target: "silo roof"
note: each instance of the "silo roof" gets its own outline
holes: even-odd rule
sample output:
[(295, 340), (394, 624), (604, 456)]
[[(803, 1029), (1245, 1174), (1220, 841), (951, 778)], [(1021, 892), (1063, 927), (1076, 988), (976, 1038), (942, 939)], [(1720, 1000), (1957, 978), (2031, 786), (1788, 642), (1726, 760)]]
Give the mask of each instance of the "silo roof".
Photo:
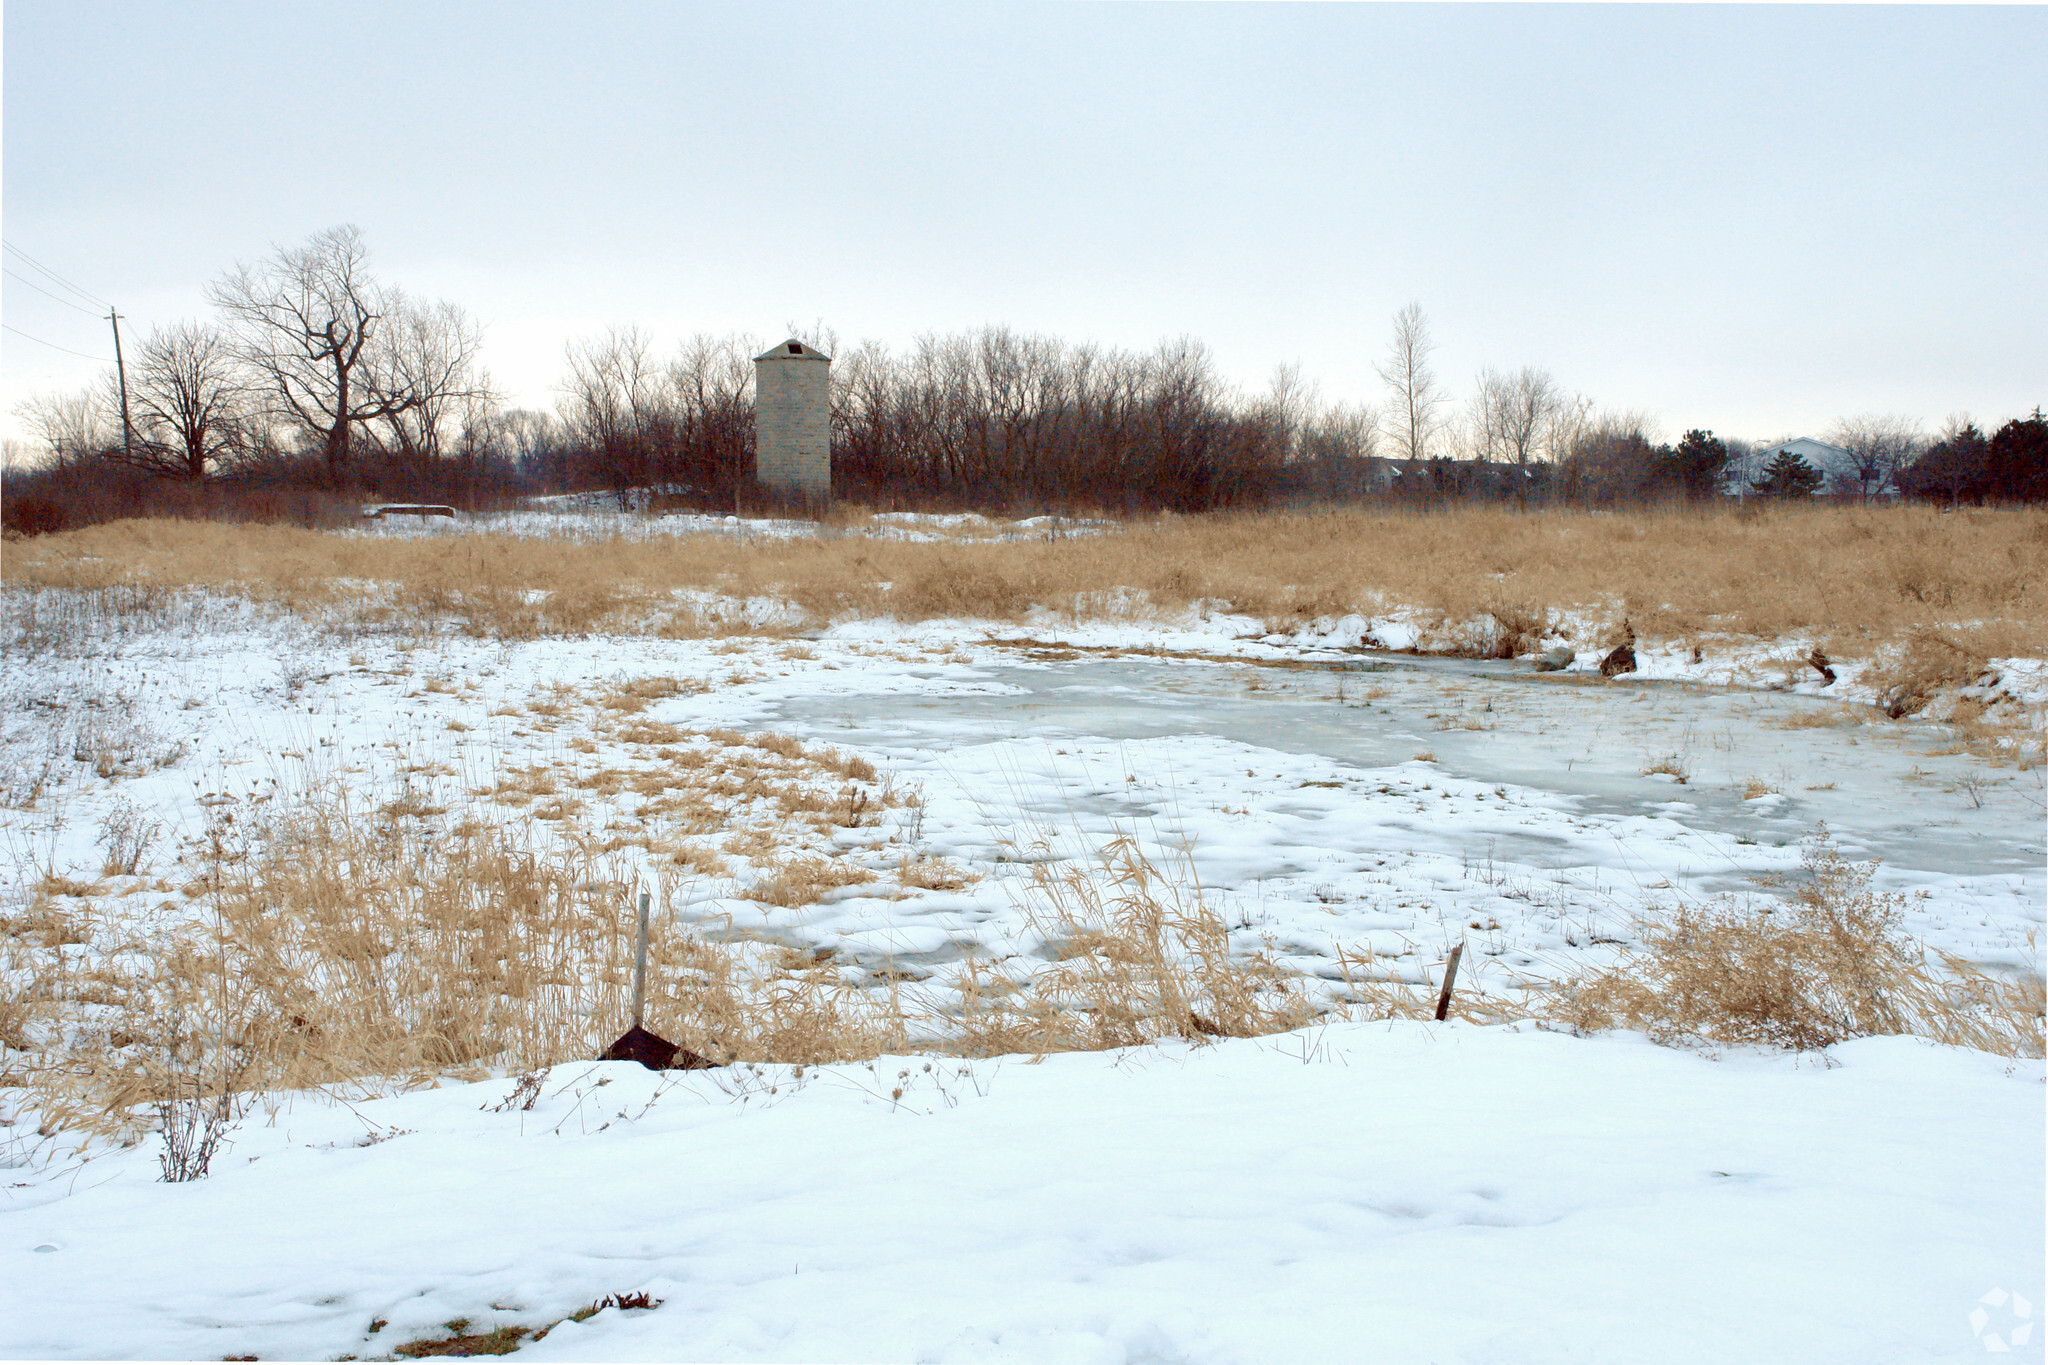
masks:
[(753, 359), (757, 361), (790, 358), (814, 360), (829, 364), (831, 357), (823, 352), (792, 337)]

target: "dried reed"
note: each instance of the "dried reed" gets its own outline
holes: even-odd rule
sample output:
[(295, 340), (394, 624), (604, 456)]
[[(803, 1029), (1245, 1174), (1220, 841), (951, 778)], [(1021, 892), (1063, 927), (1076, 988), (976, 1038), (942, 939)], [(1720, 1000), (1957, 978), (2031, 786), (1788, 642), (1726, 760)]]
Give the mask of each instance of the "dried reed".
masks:
[[(498, 1069), (528, 1070), (596, 1054), (623, 1019), (629, 987), (628, 865), (579, 846), (544, 855), (473, 819), (430, 841), (414, 822), (384, 820), (335, 799), (300, 805), (261, 829), (220, 838), (195, 917), (123, 967), (80, 972), (56, 943), (12, 933), (0, 1029), (45, 1130), (132, 1135), (151, 1111), (186, 1100), (198, 1118), (237, 1086), (256, 1091), (347, 1084), (376, 1089)], [(1431, 990), (1379, 979), (1368, 952), (1339, 954), (1344, 989), (1331, 993), (1236, 944), (1208, 902), (1185, 849), (1163, 868), (1126, 834), (1086, 857), (1061, 863), (1037, 846), (1022, 897), (1042, 950), (995, 963), (973, 958), (909, 995), (899, 973), (854, 978), (826, 953), (707, 939), (679, 915), (680, 879), (663, 881), (651, 927), (648, 1026), (716, 1061), (834, 1063), (922, 1047), (972, 1056), (1126, 1047), (1162, 1040), (1268, 1035), (1329, 1017), (1428, 1019), (1435, 1008)], [(1822, 837), (1807, 847), (1808, 881), (1769, 914), (1722, 904), (1678, 909), (1645, 921), (1642, 948), (1565, 986), (1508, 1000), (1468, 988), (1453, 997), (1454, 1016), (1477, 1022), (1547, 1016), (1581, 1029), (1636, 1027), (1663, 1041), (1822, 1047), (1848, 1037), (1903, 1032), (2009, 1055), (2042, 1055), (2042, 991), (2038, 975), (2011, 981), (1924, 951), (1897, 930), (1902, 898), (1871, 891), (1869, 866), (1846, 863)]]
[(1607, 514), (1462, 508), (1427, 514), (1360, 511), (1172, 517), (1126, 523), (1113, 534), (1052, 540), (904, 542), (841, 534), (792, 540), (722, 536), (550, 539), (491, 533), (395, 540), (273, 526), (172, 521), (125, 521), (11, 543), (2, 574), (14, 586), (71, 589), (61, 600), (30, 594), (15, 605), (12, 637), (28, 649), (128, 612), (175, 612), (180, 589), (205, 588), (278, 604), (346, 627), (451, 628), (507, 638), (613, 630), (676, 635), (786, 634), (798, 621), (767, 621), (741, 604), (764, 596), (790, 603), (811, 621), (857, 616), (1012, 618), (1032, 605), (1084, 616), (1129, 613), (1135, 596), (1155, 611), (1217, 601), (1277, 628), (1319, 616), (1414, 606), (1449, 622), (1488, 622), (1471, 647), (1492, 650), (1527, 645), (1567, 609), (1630, 617), (1639, 633), (1674, 638), (1819, 636), (1832, 658), (1862, 658), (1930, 631), (1966, 653), (2048, 655), (2048, 512), (1815, 506), (1736, 515), (1709, 509)]
[(1074, 1051), (1134, 1046), (1166, 1038), (1251, 1037), (1297, 1028), (1326, 1012), (1263, 952), (1234, 950), (1222, 920), (1208, 903), (1188, 850), (1182, 848), (1164, 872), (1129, 833), (1120, 833), (1086, 860), (1062, 864), (1053, 859), (1049, 840), (1040, 839), (1030, 848), (1026, 919), (1051, 963), (1020, 977), (971, 958), (957, 978), (959, 1039), (970, 1053)]
[(1580, 1029), (1627, 1027), (1669, 1042), (1751, 1043), (1813, 1050), (1856, 1036), (1909, 1034), (2011, 1056), (2043, 1056), (2043, 984), (2038, 970), (2001, 978), (1947, 954), (1932, 954), (1899, 930), (1907, 898), (1871, 888), (1874, 865), (1844, 861), (1823, 830), (1807, 840), (1802, 855), (1806, 878), (1787, 901), (1757, 909), (1725, 899), (1652, 911), (1640, 923), (1642, 948), (1625, 952), (1619, 962), (1556, 989), (1549, 1007), (1556, 1017)]

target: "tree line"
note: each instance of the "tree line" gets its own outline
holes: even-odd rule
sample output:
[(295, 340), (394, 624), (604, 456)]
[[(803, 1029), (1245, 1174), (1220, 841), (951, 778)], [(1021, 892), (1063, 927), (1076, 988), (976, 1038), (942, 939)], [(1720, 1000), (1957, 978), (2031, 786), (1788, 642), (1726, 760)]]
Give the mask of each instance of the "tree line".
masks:
[[(2038, 410), (1987, 435), (1962, 417), (1931, 438), (1898, 416), (1847, 418), (1824, 436), (1845, 458), (1825, 474), (1787, 451), (1761, 470), (1748, 467), (1757, 446), (1693, 428), (1675, 443), (1659, 442), (1647, 413), (1601, 409), (1536, 366), (1482, 370), (1461, 404), (1437, 377), (1429, 320), (1415, 303), (1395, 314), (1376, 403), (1326, 403), (1294, 364), (1278, 367), (1264, 391), (1246, 392), (1224, 380), (1203, 343), (1185, 336), (1141, 352), (1079, 344), (996, 326), (918, 338), (900, 353), (874, 341), (844, 348), (825, 326), (789, 330), (834, 358), (830, 391), (833, 479), (838, 496), (879, 505), (1203, 510), (1281, 500), (1368, 496), (1608, 505), (1726, 496), (1912, 496), (1954, 503), (2048, 499), (2048, 427)], [(361, 233), (343, 226), (224, 273), (206, 288), (215, 318), (156, 327), (126, 368), (77, 393), (37, 398), (17, 409), (42, 443), (42, 469), (9, 475), (10, 502), (27, 488), (140, 505), (165, 488), (303, 490), (347, 497), (483, 503), (527, 493), (610, 489), (625, 503), (650, 493), (722, 509), (761, 501), (753, 482), (752, 357), (767, 345), (760, 337), (697, 335), (666, 356), (636, 327), (570, 343), (554, 412), (508, 409), (481, 364), (482, 328), (457, 304), (419, 299), (374, 277)]]

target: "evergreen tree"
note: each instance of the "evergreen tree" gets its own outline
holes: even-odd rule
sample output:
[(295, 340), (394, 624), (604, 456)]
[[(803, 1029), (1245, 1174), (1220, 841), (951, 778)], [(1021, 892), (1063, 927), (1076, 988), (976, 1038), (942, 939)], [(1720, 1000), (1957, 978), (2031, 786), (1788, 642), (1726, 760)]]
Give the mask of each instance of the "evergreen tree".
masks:
[(1985, 471), (1988, 496), (2001, 500), (2034, 502), (2048, 501), (2048, 422), (2038, 408), (2029, 418), (2010, 421), (1991, 438), (1988, 446)]
[(1928, 449), (1900, 478), (1901, 489), (1913, 496), (1946, 501), (1952, 505), (1964, 501), (1981, 501), (1990, 491), (1989, 465), (1990, 453), (1989, 443), (1973, 423), (1966, 422), (1959, 428), (1953, 429)]
[(1751, 483), (1750, 488), (1759, 495), (1782, 498), (1809, 497), (1819, 490), (1823, 476), (1802, 458), (1787, 450), (1780, 450), (1762, 476)]
[(1660, 482), (1684, 491), (1690, 499), (1711, 498), (1718, 490), (1723, 471), (1729, 458), (1725, 444), (1710, 431), (1695, 429), (1687, 431), (1677, 447), (1664, 446), (1657, 450), (1655, 463)]

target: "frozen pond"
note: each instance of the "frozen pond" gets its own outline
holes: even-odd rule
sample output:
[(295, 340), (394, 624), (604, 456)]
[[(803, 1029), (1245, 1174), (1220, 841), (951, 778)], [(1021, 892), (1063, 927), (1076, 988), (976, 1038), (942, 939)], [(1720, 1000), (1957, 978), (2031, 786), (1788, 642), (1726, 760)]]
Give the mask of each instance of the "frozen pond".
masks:
[[(1509, 784), (1567, 797), (1578, 811), (1615, 816), (1658, 814), (1755, 844), (1782, 845), (1824, 820), (1845, 852), (1902, 870), (1964, 875), (2042, 868), (2044, 851), (2041, 771), (1988, 770), (1969, 755), (1940, 752), (1947, 737), (1937, 725), (1893, 722), (1868, 709), (1786, 693), (1538, 674), (1516, 663), (1386, 655), (1284, 668), (1256, 664), (1079, 655), (1054, 662), (996, 662), (976, 671), (1001, 689), (858, 697), (793, 696), (772, 714), (782, 727), (915, 764), (964, 746), (998, 741), (1159, 740), (1197, 736), (1369, 770), (1396, 765), (1428, 752), (1443, 773), (1483, 784)], [(1542, 864), (1542, 841), (1527, 841), (1512, 856)], [(1760, 798), (1745, 796), (1751, 781), (1776, 789)]]
[[(1904, 926), (1934, 947), (1997, 967), (2025, 965), (2047, 893), (2041, 769), (2024, 772), (1954, 751), (1947, 728), (1817, 696), (1572, 673), (1541, 675), (1518, 663), (1307, 651), (1265, 662), (1150, 651), (1159, 634), (1132, 627), (1115, 650), (993, 640), (964, 622), (914, 628), (866, 624), (811, 640), (325, 640), (274, 621), (233, 619), (213, 634), (136, 638), (90, 660), (27, 659), (9, 675), (8, 773), (57, 773), (42, 798), (0, 815), (10, 865), (0, 899), (23, 904), (44, 874), (88, 878), (103, 859), (106, 824), (127, 809), (161, 825), (160, 860), (202, 835), (217, 791), (254, 802), (338, 774), (367, 810), (392, 802), (454, 810), (545, 772), (548, 793), (524, 806), (490, 801), (490, 818), (545, 841), (571, 831), (648, 849), (649, 867), (688, 841), (716, 871), (688, 878), (689, 914), (707, 930), (828, 951), (865, 971), (1044, 951), (1022, 865), (1047, 857), (1077, 861), (1125, 834), (1174, 875), (1192, 872), (1240, 945), (1328, 979), (1340, 952), (1370, 950), (1379, 971), (1420, 982), (1462, 937), (1510, 983), (1557, 978), (1629, 941), (1641, 908), (1720, 894), (1780, 896), (1801, 870), (1801, 842), (1822, 823), (1846, 857), (1880, 861), (1877, 888), (1911, 896)], [(656, 778), (689, 734), (783, 732), (872, 762), (880, 786), (919, 796), (876, 819), (746, 843), (733, 820), (672, 829), (633, 784)], [(175, 755), (167, 766), (102, 779), (71, 756), (94, 735), (118, 731), (129, 748)], [(841, 859), (849, 877), (793, 904), (759, 892), (793, 857)], [(638, 678), (670, 681), (644, 709), (608, 710), (609, 691)], [(950, 888), (905, 883), (905, 859), (947, 861)]]
[[(988, 646), (918, 670), (916, 687), (773, 687), (751, 699), (759, 723), (857, 750), (926, 785), (932, 849), (985, 867), (1042, 841), (1055, 857), (1084, 857), (1091, 843), (1134, 830), (1157, 847), (1192, 846), (1193, 868), (1227, 919), (1299, 970), (1327, 976), (1337, 949), (1367, 946), (1394, 976), (1421, 981), (1456, 939), (1467, 936), (1515, 982), (1552, 977), (1632, 936), (1632, 915), (1643, 907), (1723, 894), (1779, 896), (1800, 873), (1801, 842), (1823, 823), (1845, 857), (1878, 861), (1877, 889), (1908, 894), (1904, 926), (1933, 946), (1997, 968), (2029, 965), (2044, 898), (2042, 772), (1993, 767), (1954, 748), (1944, 727), (1800, 694), (1532, 672), (1525, 664), (1383, 655), (1290, 660), (1284, 665)], [(878, 941), (932, 950), (935, 959), (1028, 936), (1009, 914), (976, 925), (933, 915), (942, 904), (908, 902), (859, 917), (856, 905), (782, 928), (817, 943), (891, 928)]]

